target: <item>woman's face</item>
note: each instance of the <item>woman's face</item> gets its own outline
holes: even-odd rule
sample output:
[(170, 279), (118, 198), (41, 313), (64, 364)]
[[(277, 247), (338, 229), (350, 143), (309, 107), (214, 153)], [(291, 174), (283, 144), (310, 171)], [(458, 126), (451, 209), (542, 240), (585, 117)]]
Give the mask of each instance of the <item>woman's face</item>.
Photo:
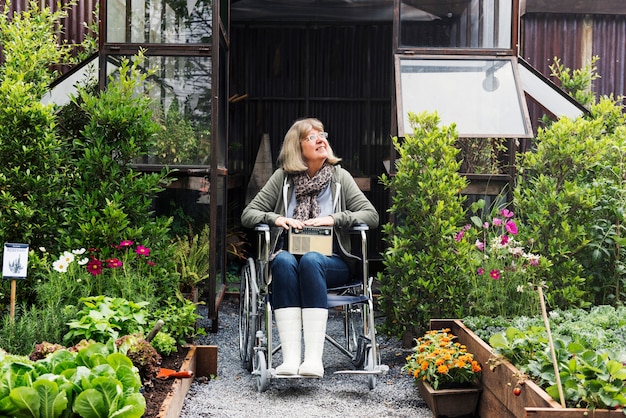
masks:
[(321, 132), (314, 128), (311, 128), (305, 137), (301, 139), (301, 148), (304, 161), (309, 165), (321, 164), (327, 159), (328, 155), (327, 147), (328, 147), (327, 133)]

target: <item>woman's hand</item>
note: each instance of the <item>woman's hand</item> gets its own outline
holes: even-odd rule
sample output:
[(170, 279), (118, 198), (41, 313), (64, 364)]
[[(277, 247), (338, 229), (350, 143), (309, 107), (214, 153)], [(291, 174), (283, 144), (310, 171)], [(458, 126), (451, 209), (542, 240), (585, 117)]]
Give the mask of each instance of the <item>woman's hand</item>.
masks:
[(287, 230), (291, 228), (300, 229), (302, 229), (305, 225), (302, 221), (291, 218), (288, 218), (281, 216), (276, 219), (275, 224), (276, 226), (281, 227)]
[(282, 216), (276, 219), (275, 224), (276, 226), (281, 227), (287, 230), (291, 228), (301, 229), (305, 226), (334, 226), (334, 219), (331, 215), (323, 217), (310, 219), (305, 221), (302, 221), (291, 218), (287, 218)]
[(318, 218), (315, 218), (304, 221), (304, 225), (309, 226), (333, 226), (334, 224), (334, 218), (330, 215), (327, 216)]

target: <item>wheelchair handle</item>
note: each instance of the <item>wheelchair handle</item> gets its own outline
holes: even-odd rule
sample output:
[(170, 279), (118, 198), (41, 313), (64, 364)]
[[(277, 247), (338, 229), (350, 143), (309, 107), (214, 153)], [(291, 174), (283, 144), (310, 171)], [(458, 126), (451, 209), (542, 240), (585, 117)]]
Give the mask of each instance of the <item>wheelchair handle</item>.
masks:
[(367, 224), (363, 223), (359, 223), (352, 225), (350, 228), (350, 232), (353, 233), (357, 233), (365, 231), (369, 231), (369, 227)]
[(254, 230), (258, 232), (264, 232), (269, 231), (270, 228), (268, 224), (262, 223), (260, 223), (255, 226)]

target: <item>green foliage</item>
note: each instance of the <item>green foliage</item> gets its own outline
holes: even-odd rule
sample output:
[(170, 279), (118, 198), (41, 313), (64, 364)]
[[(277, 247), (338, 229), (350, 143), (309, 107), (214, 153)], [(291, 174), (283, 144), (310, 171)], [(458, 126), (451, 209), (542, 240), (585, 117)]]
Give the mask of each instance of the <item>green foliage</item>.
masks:
[(410, 115), (415, 132), (402, 141), (394, 137), (394, 145), (398, 152), (399, 158), (396, 163), (396, 175), (392, 177), (382, 175), (381, 182), (392, 191), (392, 204), (389, 210), (396, 221), (384, 225), (383, 230), (388, 247), (383, 255), (384, 273), (379, 275), (381, 290), (380, 304), (386, 316), (386, 321), (382, 328), (387, 333), (398, 336), (406, 332), (420, 334), (431, 317), (458, 317), (464, 314), (469, 281), (469, 267), (459, 261), (463, 258), (451, 250), (454, 245), (454, 234), (465, 220), (464, 199), (459, 193), (467, 185), (467, 181), (458, 174), (459, 164), (456, 159), (459, 150), (454, 147), (457, 135), (454, 127), (438, 127), (439, 117), (435, 114)]
[(60, 217), (59, 204), (63, 199), (66, 185), (63, 180), (64, 166), (61, 142), (55, 133), (55, 122), (52, 107), (41, 104), (40, 100), (55, 75), (49, 70), (50, 65), (61, 61), (66, 50), (57, 43), (54, 27), (66, 13), (62, 11), (52, 12), (47, 8), (39, 9), (37, 2), (31, 2), (28, 10), (15, 14), (9, 19), (9, 7), (5, 4), (0, 19), (0, 39), (4, 61), (0, 67), (0, 95), (4, 103), (0, 109), (0, 242), (22, 242), (41, 243), (53, 236)]
[(591, 117), (574, 120), (563, 118), (538, 132), (535, 151), (522, 154), (518, 162), (520, 175), (514, 194), (515, 204), (527, 227), (525, 237), (535, 239), (535, 251), (549, 258), (554, 266), (545, 276), (548, 289), (547, 298), (552, 307), (586, 307), (593, 303), (605, 303), (622, 298), (624, 264), (620, 249), (623, 244), (623, 218), (626, 207), (626, 197), (623, 184), (626, 149), (626, 131), (623, 126), (625, 119), (616, 115), (617, 102), (603, 98), (593, 109)]
[(102, 295), (81, 299), (83, 306), (76, 314), (76, 318), (68, 323), (70, 330), (64, 337), (64, 341), (71, 344), (84, 339), (99, 342), (105, 342), (112, 338), (116, 339), (120, 336), (128, 335), (138, 332), (143, 332), (144, 328), (148, 321), (147, 302), (133, 302), (120, 298), (113, 298)]
[(200, 283), (209, 277), (209, 263), (208, 265), (210, 238), (209, 224), (204, 226), (201, 232), (190, 237), (178, 237), (174, 243), (174, 258), (177, 269), (180, 275), (180, 281), (182, 287), (189, 288), (195, 287)]
[(591, 61), (587, 65), (581, 69), (572, 70), (564, 67), (558, 58), (554, 57), (552, 66), (550, 64), (551, 76), (558, 78), (561, 84), (561, 87), (580, 103), (585, 106), (589, 106), (594, 104), (595, 98), (594, 94), (592, 90), (593, 85), (593, 81), (600, 77), (596, 72), (597, 69), (596, 64), (599, 58), (598, 56), (593, 56)]
[(177, 352), (178, 346), (177, 342), (170, 334), (163, 332), (158, 332), (150, 343), (155, 349), (158, 353), (164, 356), (168, 356), (176, 352)]
[(180, 344), (184, 344), (186, 339), (192, 339), (197, 336), (206, 334), (205, 329), (196, 327), (197, 322), (201, 317), (197, 311), (197, 304), (183, 298), (181, 302), (166, 301), (166, 305), (151, 313), (155, 323), (160, 319), (165, 322), (160, 332), (167, 333)]
[(42, 341), (62, 341), (63, 336), (68, 328), (66, 323), (70, 318), (70, 314), (64, 310), (51, 305), (42, 307), (34, 306), (30, 306), (25, 303), (16, 306), (15, 316), (12, 321), (9, 315), (3, 315), (0, 324), (0, 347), (9, 352), (14, 354), (25, 355), (29, 354), (35, 345)]
[(71, 189), (64, 206), (65, 221), (60, 231), (65, 238), (65, 243), (72, 248), (83, 246), (100, 248), (122, 239), (147, 242), (153, 247), (162, 244), (172, 220), (153, 219), (152, 201), (168, 182), (166, 169), (158, 173), (142, 174), (135, 171), (131, 165), (133, 160), (146, 153), (153, 145), (153, 137), (161, 128), (154, 118), (152, 101), (149, 95), (137, 93), (150, 74), (142, 71), (143, 56), (139, 55), (132, 63), (127, 59), (122, 60), (116, 78), (111, 77), (106, 90), (98, 93), (87, 87), (80, 87), (78, 96), (71, 105), (75, 110), (68, 113), (85, 124), (79, 132), (72, 132), (73, 137), (67, 139), (72, 168), (81, 176), (72, 176)]
[(44, 359), (34, 362), (25, 357), (10, 356), (0, 352), (0, 416), (51, 418), (71, 416), (71, 412), (83, 417), (110, 416), (123, 416), (129, 418), (140, 418), (145, 411), (145, 398), (140, 394), (141, 382), (137, 370), (125, 355), (115, 352), (115, 346), (100, 344), (91, 344), (75, 353), (65, 349), (55, 351)]
[[(626, 350), (623, 345), (626, 323), (624, 307), (616, 309), (609, 306), (598, 306), (587, 312), (580, 309), (552, 312), (550, 320), (556, 355), (566, 403), (571, 407), (614, 408), (625, 404), (626, 398)], [(537, 317), (534, 325), (511, 326), (489, 338), (489, 342), (496, 352), (510, 360), (516, 367), (536, 381), (555, 399), (559, 399), (558, 390), (545, 327), (537, 324), (542, 320)]]
[(158, 374), (162, 358), (153, 346), (139, 334), (133, 334), (129, 335), (125, 335), (115, 341), (117, 347), (119, 352), (127, 356), (138, 370), (141, 378), (144, 383), (150, 381)]

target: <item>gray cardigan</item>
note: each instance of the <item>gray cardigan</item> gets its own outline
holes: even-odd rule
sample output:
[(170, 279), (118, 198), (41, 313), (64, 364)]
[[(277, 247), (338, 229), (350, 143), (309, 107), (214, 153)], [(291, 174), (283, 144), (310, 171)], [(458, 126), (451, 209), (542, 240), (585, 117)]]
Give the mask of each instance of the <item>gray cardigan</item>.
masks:
[[(359, 188), (351, 175), (339, 165), (334, 165), (331, 181), (331, 191), (333, 202), (334, 231), (344, 257), (350, 258), (350, 245), (349, 228), (356, 223), (365, 223), (371, 228), (377, 227), (379, 222), (379, 215), (371, 203)], [(264, 223), (274, 228), (276, 219), (281, 216), (285, 216), (287, 206), (294, 190), (293, 176), (281, 168), (276, 170), (265, 185), (244, 210), (241, 217), (243, 227), (251, 228), (260, 223)]]

